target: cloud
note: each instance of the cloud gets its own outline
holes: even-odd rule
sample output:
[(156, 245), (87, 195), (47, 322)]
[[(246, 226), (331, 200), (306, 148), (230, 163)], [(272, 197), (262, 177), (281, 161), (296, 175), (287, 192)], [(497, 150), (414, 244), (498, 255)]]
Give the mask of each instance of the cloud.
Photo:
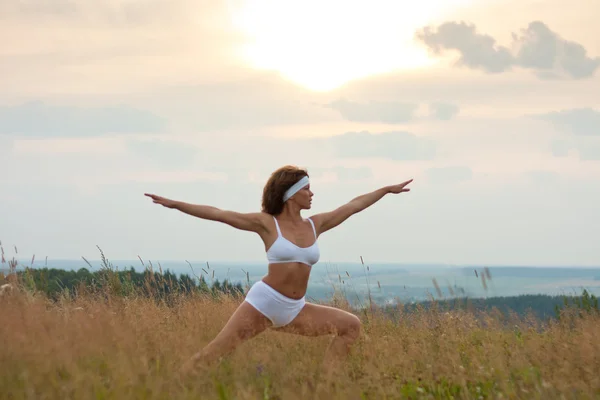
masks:
[(458, 65), (482, 70), (488, 73), (500, 73), (508, 71), (515, 67), (520, 67), (533, 70), (540, 79), (580, 79), (592, 77), (600, 65), (600, 57), (592, 58), (588, 56), (585, 48), (580, 44), (564, 39), (556, 33), (550, 30), (547, 25), (539, 21), (533, 21), (518, 34), (512, 33), (513, 42), (511, 48), (499, 45), (491, 35), (479, 33), (474, 25), (463, 22), (446, 22), (435, 28), (428, 26), (417, 31), (414, 37), (429, 48), (433, 54), (440, 55), (447, 50), (453, 50), (459, 53)]
[(571, 148), (571, 146), (568, 141), (564, 140), (555, 140), (551, 145), (551, 150), (552, 154), (556, 157), (567, 157), (569, 152)]
[(495, 75), (493, 80), (486, 74), (473, 74), (471, 70), (452, 68), (432, 68), (423, 70), (375, 75), (371, 77), (351, 82), (331, 94), (333, 99), (343, 98), (365, 103), (369, 100), (410, 102), (420, 105), (417, 115), (410, 123), (428, 122), (422, 117), (431, 111), (431, 103), (455, 104), (460, 107), (460, 114), (463, 120), (480, 115), (481, 111), (495, 115), (520, 116), (524, 113), (548, 110), (558, 110), (565, 105), (564, 99), (570, 99), (570, 107), (586, 107), (592, 105), (597, 105), (598, 97), (592, 87), (600, 85), (600, 73), (589, 80), (573, 81), (551, 84), (546, 80), (541, 80), (530, 74), (511, 73)]
[(11, 153), (14, 146), (14, 143), (12, 139), (8, 137), (0, 135), (0, 155), (5, 155)]
[(578, 144), (576, 147), (578, 151), (581, 160), (586, 161), (600, 161), (600, 141), (597, 139), (595, 137), (593, 141), (589, 141), (584, 144)]
[(549, 29), (547, 25), (539, 21), (535, 21), (530, 23), (527, 29), (523, 29), (520, 35), (512, 34), (518, 48), (516, 55), (516, 64), (524, 68), (534, 69), (541, 79), (559, 79), (563, 77), (575, 79), (590, 78), (600, 65), (600, 57), (593, 58), (588, 57), (586, 49), (580, 44), (562, 38), (557, 34)]
[(368, 179), (373, 177), (373, 172), (371, 168), (365, 166), (361, 167), (351, 167), (338, 166), (331, 168), (336, 174), (339, 181), (344, 182), (350, 182), (364, 179)]
[(127, 155), (126, 147), (124, 143), (123, 137), (116, 137), (88, 137), (81, 138), (63, 137), (41, 138), (20, 138), (14, 140), (13, 150), (16, 155), (20, 157), (26, 155), (34, 155), (35, 157), (57, 155), (62, 159), (68, 155), (77, 155), (86, 157), (95, 156), (104, 157), (113, 156), (122, 157)]
[(591, 108), (580, 108), (576, 109), (571, 109), (534, 115), (531, 117), (550, 122), (559, 130), (580, 136), (593, 136), (600, 135), (600, 112)]
[(464, 181), (471, 180), (473, 176), (472, 169), (467, 166), (450, 166), (446, 167), (436, 167), (427, 169), (426, 172), (428, 178), (431, 182), (435, 184), (439, 184), (456, 183)]
[(600, 111), (590, 108), (579, 108), (532, 115), (532, 118), (549, 122), (558, 130), (569, 135), (556, 140), (551, 143), (551, 152), (556, 157), (568, 157), (571, 151), (576, 152), (582, 161), (593, 161), (600, 160)]
[(373, 172), (371, 168), (366, 166), (354, 167), (349, 167), (338, 165), (331, 167), (312, 167), (308, 170), (311, 177), (318, 178), (322, 178), (334, 176), (340, 182), (351, 182), (373, 178)]
[(321, 122), (339, 121), (339, 117), (330, 109), (323, 108), (322, 94), (310, 92), (283, 79), (277, 73), (245, 71), (243, 76), (228, 81), (175, 87), (154, 92), (153, 96), (160, 99), (161, 110), (195, 130), (241, 129), (248, 130), (255, 128), (291, 124), (301, 124)]
[(436, 102), (429, 105), (430, 112), (429, 117), (436, 120), (450, 120), (455, 117), (459, 113), (460, 109), (456, 104)]
[(123, 0), (101, 1), (71, 0), (23, 0), (19, 1), (0, 1), (0, 37), (18, 37), (19, 41), (5, 41), (0, 48), (0, 75), (12, 77), (0, 83), (2, 93), (21, 97), (26, 93), (36, 95), (51, 93), (90, 93), (111, 92), (126, 93), (128, 89), (173, 85), (219, 78), (228, 75), (232, 65), (239, 63), (239, 48), (247, 40), (233, 28), (227, 2), (180, 0), (171, 2), (160, 0)]
[(227, 173), (223, 172), (218, 172), (199, 170), (187, 170), (183, 171), (179, 170), (171, 171), (136, 171), (126, 171), (111, 183), (122, 183), (120, 182), (141, 183), (197, 183), (207, 181), (227, 181)]
[(391, 102), (393, 101), (385, 102), (371, 101), (367, 103), (359, 103), (350, 101), (343, 99), (330, 102), (329, 107), (337, 111), (347, 120), (355, 122), (378, 122), (394, 124), (408, 122), (414, 118), (418, 105), (413, 103)]
[[(392, 101), (371, 101), (364, 103), (350, 101), (343, 99), (339, 99), (328, 104), (329, 107), (339, 112), (342, 117), (348, 121), (365, 123), (370, 122), (393, 124), (398, 124), (416, 121), (421, 118), (416, 114), (419, 108), (419, 104), (415, 103)], [(450, 103), (436, 102), (429, 105), (430, 115), (426, 118), (437, 120), (449, 120), (458, 114), (460, 108), (456, 105)]]
[(130, 27), (168, 21), (175, 17), (179, 19), (185, 18), (189, 22), (191, 17), (184, 14), (186, 10), (191, 11), (193, 3), (186, 1), (167, 2), (160, 0), (145, 0), (141, 1), (119, 0), (108, 2), (90, 2), (83, 0), (20, 0), (0, 3), (0, 9), (5, 20), (16, 19), (23, 21), (38, 21), (42, 19), (48, 21), (72, 22), (78, 19), (82, 22), (94, 25), (104, 24), (113, 27), (126, 26)]
[(142, 160), (146, 163), (153, 166), (172, 169), (171, 168), (183, 167), (191, 165), (200, 152), (198, 148), (184, 143), (180, 143), (170, 140), (164, 140), (153, 139), (149, 140), (131, 140), (127, 141), (126, 147), (132, 155)]
[(532, 183), (537, 184), (543, 185), (550, 184), (554, 184), (558, 182), (561, 176), (555, 171), (547, 170), (533, 170), (531, 171), (525, 171), (525, 175)]
[(373, 134), (366, 131), (359, 132), (350, 132), (328, 138), (334, 149), (334, 153), (339, 157), (346, 158), (383, 158), (396, 161), (419, 160), (430, 160), (435, 157), (436, 149), (435, 143), (431, 140), (427, 138), (423, 138), (407, 132), (395, 131)]
[(95, 136), (113, 133), (153, 133), (162, 132), (166, 126), (166, 120), (152, 113), (122, 105), (110, 107), (87, 108), (71, 106), (57, 106), (47, 105), (41, 102), (29, 102), (18, 106), (10, 106), (0, 107), (0, 134), (13, 134), (31, 137), (78, 137)]
[[(37, 22), (42, 19), (48, 22), (67, 22), (91, 26), (109, 26), (114, 28), (122, 26), (131, 27), (146, 26), (156, 24), (169, 24), (176, 22), (190, 24), (198, 21), (197, 15), (189, 15), (196, 11), (201, 11), (213, 18), (220, 16), (225, 18), (227, 10), (225, 5), (205, 0), (196, 1), (180, 0), (173, 2), (166, 2), (162, 0), (145, 0), (141, 1), (121, 0), (116, 0), (108, 2), (91, 2), (84, 0), (21, 0), (16, 2), (8, 1), (0, 3), (0, 18), (6, 22), (17, 20), (21, 22)], [(203, 18), (201, 22), (208, 24)]]
[[(92, 107), (77, 107), (67, 103), (63, 107), (35, 101), (13, 106), (0, 107), (0, 133), (15, 132), (31, 135), (43, 133), (55, 135), (95, 135), (103, 133), (164, 132), (168, 127), (192, 131), (243, 130), (247, 132), (256, 128), (295, 124), (341, 121), (335, 111), (323, 107), (323, 94), (311, 92), (288, 82), (277, 73), (245, 70), (228, 80), (208, 83), (183, 84), (166, 87), (147, 87), (142, 95), (135, 93), (103, 96), (102, 106)], [(98, 93), (82, 96), (97, 104)], [(116, 99), (120, 104), (111, 103), (110, 99)], [(40, 132), (40, 126), (45, 130)]]
[(584, 136), (574, 137), (567, 139), (563, 139), (552, 142), (551, 147), (552, 154), (556, 157), (568, 157), (570, 152), (573, 151), (577, 153), (581, 161), (596, 161), (600, 160), (600, 137)]
[(446, 22), (438, 27), (436, 30), (428, 26), (416, 32), (416, 38), (424, 43), (434, 54), (439, 55), (445, 50), (456, 50), (461, 54), (458, 64), (472, 68), (480, 68), (487, 72), (494, 73), (504, 72), (515, 62), (509, 50), (505, 47), (496, 45), (496, 41), (492, 36), (477, 33), (475, 26), (464, 23)]

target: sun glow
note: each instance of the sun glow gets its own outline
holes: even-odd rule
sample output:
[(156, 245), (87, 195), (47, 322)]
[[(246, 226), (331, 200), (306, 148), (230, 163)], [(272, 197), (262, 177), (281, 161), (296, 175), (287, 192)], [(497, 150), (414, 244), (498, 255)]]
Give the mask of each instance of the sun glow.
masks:
[(423, 0), (412, 2), (389, 0), (354, 1), (350, 0), (307, 0), (301, 1), (273, 0), (229, 0), (230, 13), (234, 24), (249, 40), (242, 52), (246, 63), (256, 68), (279, 71), (286, 78), (311, 90), (324, 91), (336, 88), (351, 80), (387, 72), (428, 67), (436, 62), (428, 56), (427, 50), (414, 41), (414, 34), (416, 30), (436, 20), (452, 7), (465, 4), (471, 0)]

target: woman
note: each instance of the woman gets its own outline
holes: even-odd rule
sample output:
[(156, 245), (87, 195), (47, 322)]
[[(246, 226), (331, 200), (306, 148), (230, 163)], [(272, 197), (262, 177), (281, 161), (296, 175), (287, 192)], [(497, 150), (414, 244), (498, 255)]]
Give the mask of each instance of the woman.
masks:
[(262, 212), (252, 213), (240, 213), (203, 205), (196, 205), (168, 199), (151, 194), (146, 194), (156, 203), (202, 219), (221, 222), (238, 229), (257, 233), (263, 241), (268, 261), (268, 274), (250, 288), (244, 300), (217, 336), (184, 365), (182, 372), (187, 373), (200, 364), (207, 364), (234, 350), (240, 343), (257, 335), (269, 328), (279, 331), (309, 336), (335, 334), (324, 361), (326, 365), (345, 356), (360, 334), (360, 321), (354, 314), (335, 308), (305, 302), (305, 295), (312, 266), (318, 262), (320, 254), (317, 240), (319, 236), (337, 226), (354, 214), (367, 208), (389, 193), (396, 194), (411, 191), (406, 187), (412, 179), (397, 185), (387, 186), (355, 198), (339, 208), (304, 219), (300, 211), (310, 209), (313, 195), (310, 186), (308, 173), (304, 170), (293, 166), (285, 166), (272, 173), (264, 188), (262, 199)]

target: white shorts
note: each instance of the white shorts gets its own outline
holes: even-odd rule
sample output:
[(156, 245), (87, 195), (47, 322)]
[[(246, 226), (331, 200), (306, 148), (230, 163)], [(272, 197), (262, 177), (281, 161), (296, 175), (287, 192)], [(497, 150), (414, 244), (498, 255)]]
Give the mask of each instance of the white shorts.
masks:
[(305, 304), (305, 297), (298, 299), (292, 299), (281, 294), (261, 280), (260, 280), (251, 287), (246, 296), (245, 300), (266, 317), (273, 323), (273, 327), (280, 327), (289, 324), (301, 311)]

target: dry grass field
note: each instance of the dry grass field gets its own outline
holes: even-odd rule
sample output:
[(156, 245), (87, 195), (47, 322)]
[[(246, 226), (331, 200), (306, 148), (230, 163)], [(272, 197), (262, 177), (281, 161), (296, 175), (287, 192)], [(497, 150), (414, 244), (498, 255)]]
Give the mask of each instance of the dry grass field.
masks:
[[(444, 312), (436, 309), (406, 313), (399, 304), (389, 316), (376, 307), (359, 313), (363, 326), (361, 337), (347, 360), (329, 381), (321, 371), (321, 363), (330, 337), (310, 338), (269, 331), (243, 344), (233, 353), (198, 377), (180, 380), (176, 372), (182, 363), (217, 334), (241, 300), (227, 295), (173, 294), (167, 301), (137, 294), (113, 295), (110, 290), (82, 291), (77, 297), (65, 296), (52, 302), (42, 294), (13, 279), (11, 283), (16, 289), (0, 297), (0, 399), (393, 399), (600, 399), (600, 316), (596, 313), (567, 312), (561, 319), (543, 322), (525, 318), (507, 317), (498, 313), (477, 314), (466, 311)], [(334, 305), (346, 307), (339, 299), (333, 298)], [(0, 277), (0, 283), (11, 281), (9, 277)]]

